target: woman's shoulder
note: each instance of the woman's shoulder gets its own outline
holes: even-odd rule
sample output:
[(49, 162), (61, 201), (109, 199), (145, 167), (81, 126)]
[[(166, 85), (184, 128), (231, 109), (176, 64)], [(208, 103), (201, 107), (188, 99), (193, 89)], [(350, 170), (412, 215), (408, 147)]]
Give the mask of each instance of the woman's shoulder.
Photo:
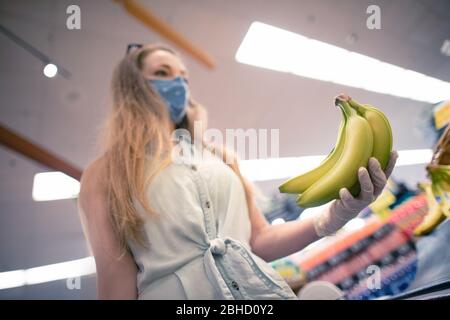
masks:
[(105, 175), (104, 173), (106, 168), (105, 163), (104, 157), (98, 157), (93, 161), (89, 164), (83, 172), (80, 181), (80, 190), (79, 197), (80, 201), (85, 200), (93, 195), (98, 195), (102, 193), (105, 189)]

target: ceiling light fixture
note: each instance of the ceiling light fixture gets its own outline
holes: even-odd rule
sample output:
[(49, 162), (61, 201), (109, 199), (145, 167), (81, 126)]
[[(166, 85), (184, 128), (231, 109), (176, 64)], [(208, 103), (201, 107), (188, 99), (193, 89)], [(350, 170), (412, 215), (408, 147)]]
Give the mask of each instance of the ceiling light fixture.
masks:
[(61, 172), (55, 171), (57, 172), (44, 172), (35, 174), (33, 182), (32, 197), (34, 201), (46, 201), (77, 198), (80, 188), (80, 183), (75, 179)]
[(430, 103), (437, 103), (450, 98), (450, 83), (367, 56), (298, 34), (260, 22), (253, 22), (236, 53), (235, 58), (238, 62), (268, 69), (295, 74), (300, 76), (362, 89), (369, 91)]
[(0, 289), (5, 289), (48, 282), (64, 279), (73, 278), (94, 274), (96, 270), (94, 257), (90, 256), (89, 257), (43, 266), (27, 269), (18, 270), (3, 272), (0, 273)]
[(46, 77), (52, 78), (57, 74), (58, 70), (57, 66), (51, 63), (48, 64), (44, 66), (43, 72)]

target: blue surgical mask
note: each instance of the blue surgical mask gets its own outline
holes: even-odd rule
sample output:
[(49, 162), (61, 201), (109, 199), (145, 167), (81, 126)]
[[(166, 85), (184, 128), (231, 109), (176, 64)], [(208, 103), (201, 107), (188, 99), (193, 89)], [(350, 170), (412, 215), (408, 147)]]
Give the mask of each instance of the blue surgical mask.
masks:
[(149, 80), (150, 83), (163, 99), (169, 109), (171, 119), (175, 124), (179, 124), (182, 120), (186, 113), (186, 109), (188, 102), (189, 91), (187, 83), (185, 79), (181, 77), (176, 77), (176, 78), (168, 80), (155, 79)]

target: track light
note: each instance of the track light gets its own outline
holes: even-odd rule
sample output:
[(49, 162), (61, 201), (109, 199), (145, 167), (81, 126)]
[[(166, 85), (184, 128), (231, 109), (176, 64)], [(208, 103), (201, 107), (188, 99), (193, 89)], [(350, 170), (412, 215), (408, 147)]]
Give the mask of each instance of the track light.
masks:
[(56, 65), (51, 63), (47, 63), (49, 64), (46, 64), (43, 70), (44, 75), (49, 78), (53, 78), (58, 73), (58, 69)]
[(44, 75), (49, 78), (55, 77), (58, 73), (65, 78), (68, 79), (71, 77), (71, 73), (60, 65), (54, 64), (52, 59), (30, 44), (0, 24), (0, 31), (7, 37), (25, 50), (38, 59), (42, 62), (44, 66), (43, 71)]

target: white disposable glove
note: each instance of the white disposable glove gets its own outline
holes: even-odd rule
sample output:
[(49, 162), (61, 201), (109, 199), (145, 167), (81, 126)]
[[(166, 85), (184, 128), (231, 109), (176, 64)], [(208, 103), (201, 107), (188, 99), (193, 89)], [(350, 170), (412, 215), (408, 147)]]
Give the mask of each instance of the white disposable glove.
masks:
[(397, 151), (392, 151), (390, 157), (388, 164), (385, 171), (383, 171), (377, 158), (370, 158), (368, 166), (369, 172), (366, 168), (361, 167), (358, 172), (358, 177), (361, 188), (360, 194), (355, 199), (346, 188), (342, 188), (339, 193), (340, 198), (335, 201), (321, 213), (315, 216), (314, 221), (315, 230), (318, 236), (323, 237), (334, 233), (352, 219), (358, 215), (360, 211), (372, 203), (381, 193), (387, 183), (387, 179), (391, 174), (394, 168), (398, 155)]

